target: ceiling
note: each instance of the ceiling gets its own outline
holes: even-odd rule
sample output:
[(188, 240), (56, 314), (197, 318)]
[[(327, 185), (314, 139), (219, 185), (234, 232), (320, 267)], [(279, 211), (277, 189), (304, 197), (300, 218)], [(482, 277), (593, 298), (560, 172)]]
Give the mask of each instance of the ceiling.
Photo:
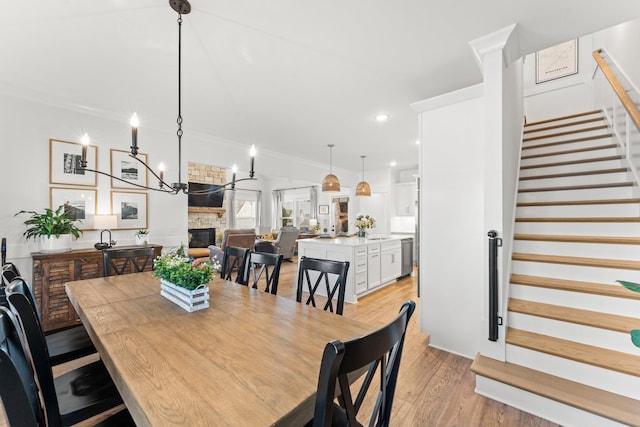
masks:
[[(482, 77), (468, 42), (517, 22), (522, 55), (639, 17), (640, 2), (633, 0), (588, 1), (460, 0), (456, 1), (404, 0), (398, 1), (364, 0), (307, 2), (299, 0), (191, 0), (192, 12), (183, 19), (183, 107), (185, 144), (191, 131), (316, 161), (329, 157), (327, 144), (333, 144), (333, 166), (358, 171), (361, 166), (360, 155), (367, 155), (366, 169), (380, 169), (395, 159), (402, 170), (417, 167), (418, 117), (409, 104), (480, 82)], [(46, 102), (126, 121), (135, 110), (144, 125), (174, 130), (177, 111), (177, 16), (166, 0), (19, 0), (0, 16), (1, 57), (0, 88)], [(384, 125), (374, 121), (378, 112), (387, 112), (391, 117)]]

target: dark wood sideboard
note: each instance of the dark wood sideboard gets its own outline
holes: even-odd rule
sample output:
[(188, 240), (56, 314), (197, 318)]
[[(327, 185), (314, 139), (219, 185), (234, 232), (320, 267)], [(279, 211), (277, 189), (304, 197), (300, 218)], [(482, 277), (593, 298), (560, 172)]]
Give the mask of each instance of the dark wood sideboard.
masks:
[[(101, 277), (103, 276), (103, 262), (102, 251), (91, 248), (89, 249), (81, 249), (60, 253), (32, 253), (33, 263), (33, 277), (32, 284), (42, 317), (42, 324), (45, 332), (72, 326), (78, 324), (80, 321), (67, 297), (65, 289), (65, 283), (71, 281)], [(161, 254), (162, 245), (149, 245), (154, 247), (155, 258)], [(150, 264), (147, 270), (151, 270)]]

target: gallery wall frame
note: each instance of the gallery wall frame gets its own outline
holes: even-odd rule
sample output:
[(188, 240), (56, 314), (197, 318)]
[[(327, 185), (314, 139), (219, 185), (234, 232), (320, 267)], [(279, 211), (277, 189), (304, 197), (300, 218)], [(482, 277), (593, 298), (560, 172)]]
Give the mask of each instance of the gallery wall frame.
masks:
[(111, 213), (116, 215), (118, 223), (117, 229), (139, 229), (148, 228), (148, 194), (141, 192), (129, 192), (111, 191)]
[(65, 209), (74, 220), (75, 225), (82, 230), (90, 230), (94, 229), (93, 224), (93, 219), (96, 213), (97, 207), (97, 190), (88, 188), (72, 188), (50, 187), (50, 206), (53, 211), (62, 205), (65, 205)]
[[(144, 186), (147, 186), (148, 176), (148, 171), (141, 163), (130, 156), (128, 151), (114, 149), (110, 149), (110, 155), (111, 175), (115, 176), (133, 184)], [(121, 188), (132, 189), (133, 187), (115, 179), (111, 178), (111, 188)], [(147, 155), (139, 152), (136, 156), (146, 163), (147, 163)]]
[[(58, 184), (93, 187), (97, 187), (97, 174), (83, 170), (80, 166), (82, 154), (82, 144), (54, 139), (49, 139), (50, 157), (50, 173), (49, 180), (51, 184)], [(97, 147), (90, 144), (87, 148), (87, 168), (97, 170)]]
[(536, 84), (545, 82), (578, 73), (578, 39), (574, 39), (536, 52)]
[(318, 208), (318, 213), (321, 214), (329, 214), (329, 205), (319, 205)]

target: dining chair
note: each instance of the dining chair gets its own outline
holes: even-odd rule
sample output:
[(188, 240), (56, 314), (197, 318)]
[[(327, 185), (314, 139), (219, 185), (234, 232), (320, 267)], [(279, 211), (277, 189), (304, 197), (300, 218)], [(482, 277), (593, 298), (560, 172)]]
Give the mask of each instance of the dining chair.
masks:
[(122, 400), (103, 363), (99, 361), (86, 364), (54, 378), (45, 339), (34, 311), (27, 297), (22, 280), (15, 280), (5, 288), (11, 315), (15, 320), (14, 326), (21, 338), (22, 351), (32, 367), (35, 380), (38, 386), (48, 427), (70, 426), (123, 404)]
[(249, 251), (245, 268), (243, 284), (248, 285), (257, 290), (260, 282), (265, 282), (265, 291), (275, 295), (277, 294), (280, 268), (283, 260), (283, 255), (279, 255), (268, 253), (264, 253)]
[(103, 255), (103, 264), (104, 276), (119, 275), (143, 272), (153, 269), (154, 247), (146, 246), (145, 247), (106, 249), (102, 251)]
[[(396, 318), (386, 325), (366, 335), (346, 341), (334, 340), (325, 346), (320, 368), (313, 420), (306, 425), (316, 427), (373, 425), (383, 427), (389, 426), (392, 407), (407, 326), (415, 308), (415, 302), (407, 301), (402, 306)], [(371, 385), (375, 382), (379, 387), (370, 390), (376, 392), (375, 401), (371, 415), (364, 425), (356, 419)], [(348, 376), (367, 368), (367, 373), (358, 390), (354, 400)], [(379, 380), (374, 381), (377, 373)]]
[[(83, 325), (80, 324), (72, 327), (47, 334), (45, 338), (51, 365), (54, 366), (92, 354), (97, 352), (86, 330)], [(19, 276), (13, 275), (13, 272), (9, 272), (2, 270), (2, 283), (10, 283), (17, 280), (21, 281), (25, 295), (32, 307), (35, 313), (39, 328), (44, 332), (42, 325), (41, 314), (37, 304), (33, 290), (29, 283)], [(0, 305), (8, 306), (5, 293), (4, 286), (0, 286)]]
[(313, 307), (316, 307), (316, 293), (321, 282), (325, 284), (324, 290), (326, 290), (327, 301), (322, 309), (334, 312), (333, 300), (337, 292), (337, 297), (335, 313), (342, 315), (343, 311), (346, 285), (347, 275), (349, 267), (349, 261), (339, 261), (304, 257), (300, 259), (298, 274), (296, 300), (298, 302), (302, 302), (303, 292), (308, 292), (308, 296), (306, 302), (307, 306), (311, 303)]
[[(224, 251), (224, 255), (220, 272), (220, 277), (225, 280), (229, 280), (238, 283), (245, 284), (245, 275), (244, 270), (249, 252), (249, 248), (243, 248), (231, 246), (227, 246)], [(234, 270), (236, 274), (235, 279), (233, 278)]]

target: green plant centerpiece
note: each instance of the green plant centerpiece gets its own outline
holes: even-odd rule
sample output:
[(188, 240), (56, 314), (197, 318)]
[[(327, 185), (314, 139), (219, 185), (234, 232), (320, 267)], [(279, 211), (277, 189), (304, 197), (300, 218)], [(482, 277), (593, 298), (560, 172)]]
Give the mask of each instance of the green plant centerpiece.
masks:
[(375, 220), (372, 216), (368, 215), (359, 214), (356, 216), (356, 220), (354, 224), (358, 231), (357, 232), (358, 237), (365, 237), (367, 230), (375, 227)]
[[(626, 288), (634, 292), (640, 293), (640, 284), (635, 283), (621, 280), (616, 281)], [(635, 346), (640, 348), (640, 330), (632, 330), (630, 332), (631, 340)]]
[(200, 286), (205, 285), (210, 281), (213, 276), (215, 267), (208, 263), (195, 260), (186, 256), (183, 244), (178, 250), (166, 255), (160, 256), (154, 260), (154, 276), (171, 283), (179, 287), (189, 290), (194, 290)]
[(22, 235), (28, 240), (32, 238), (36, 241), (40, 240), (42, 252), (54, 252), (67, 251), (71, 249), (71, 235), (78, 239), (83, 232), (77, 226), (74, 219), (64, 205), (61, 205), (54, 210), (49, 208), (45, 208), (44, 212), (29, 211), (23, 210), (14, 215), (28, 214), (32, 215), (23, 223), (28, 227)]

